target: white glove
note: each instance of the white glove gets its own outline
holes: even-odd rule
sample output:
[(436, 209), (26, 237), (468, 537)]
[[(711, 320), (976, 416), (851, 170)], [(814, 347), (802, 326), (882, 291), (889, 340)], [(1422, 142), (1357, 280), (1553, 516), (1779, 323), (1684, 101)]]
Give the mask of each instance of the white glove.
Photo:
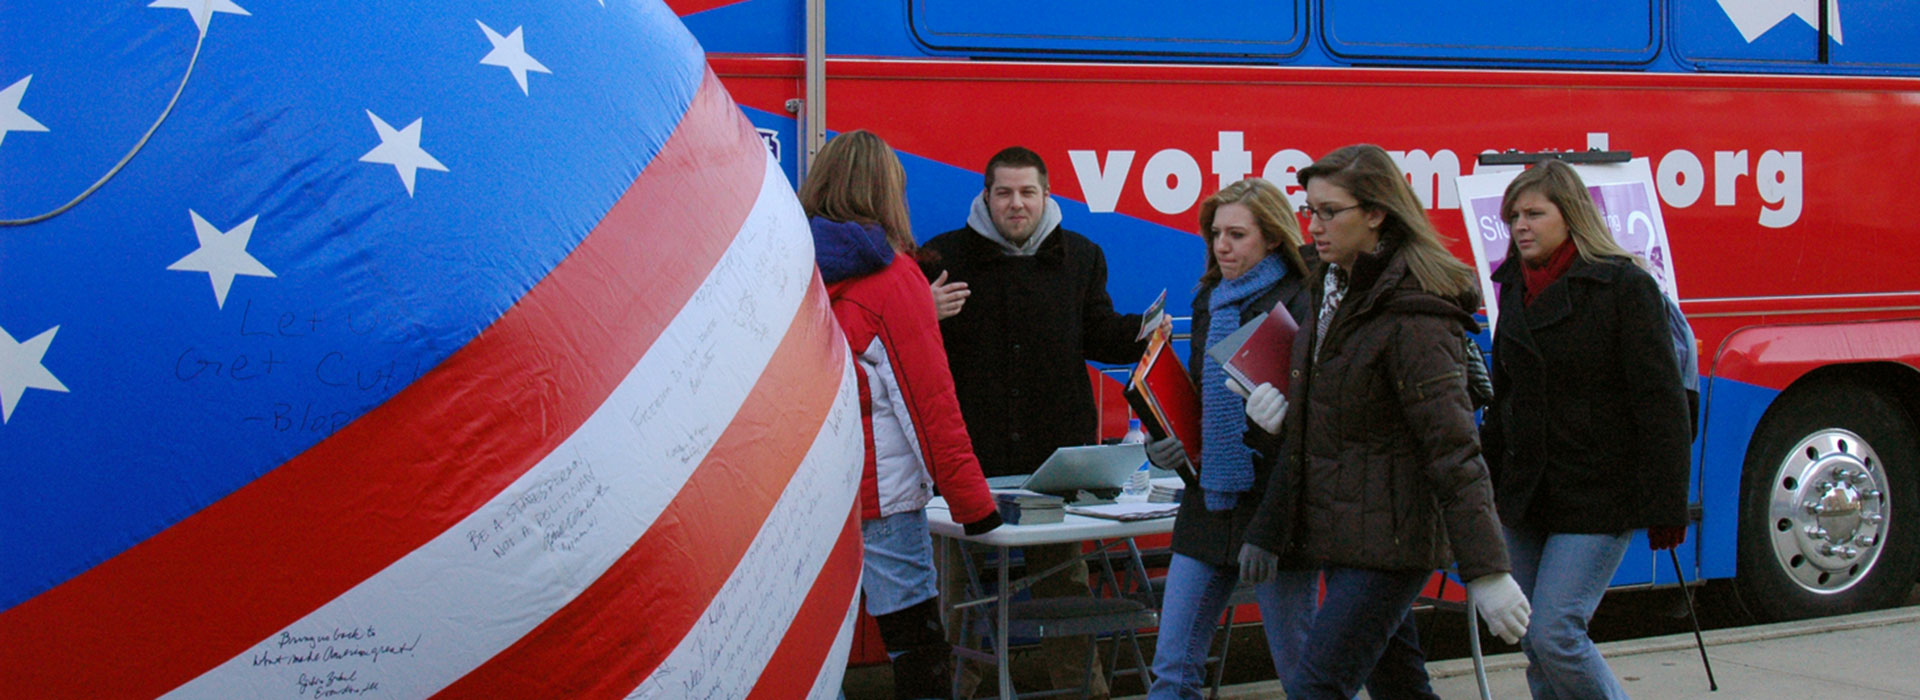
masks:
[(1488, 574), (1466, 583), (1471, 599), (1492, 633), (1510, 644), (1515, 643), (1525, 634), (1531, 611), (1530, 604), (1509, 573)]
[(1148, 442), (1145, 447), (1146, 454), (1149, 461), (1153, 466), (1172, 471), (1181, 471), (1188, 466), (1189, 461), (1183, 444), (1177, 437), (1170, 435), (1164, 438)]
[(1247, 398), (1246, 413), (1257, 425), (1269, 434), (1278, 435), (1289, 404), (1284, 395), (1270, 383), (1262, 383)]

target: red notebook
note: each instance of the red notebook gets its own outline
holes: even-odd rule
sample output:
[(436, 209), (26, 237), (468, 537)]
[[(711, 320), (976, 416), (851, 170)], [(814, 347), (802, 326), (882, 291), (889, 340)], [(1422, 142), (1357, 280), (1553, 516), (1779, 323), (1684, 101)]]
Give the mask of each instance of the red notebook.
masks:
[[(1171, 434), (1179, 438), (1188, 454), (1189, 462), (1197, 468), (1201, 443), (1200, 404), (1198, 394), (1177, 354), (1170, 347), (1170, 323), (1163, 323), (1150, 338), (1147, 349), (1128, 381), (1125, 394), (1146, 431), (1155, 439), (1161, 439)], [(1183, 469), (1181, 476), (1190, 481), (1197, 480), (1197, 472)]]
[(1271, 383), (1284, 394), (1288, 389), (1293, 340), (1297, 332), (1297, 325), (1290, 313), (1281, 308), (1279, 313), (1264, 313), (1245, 324), (1238, 330), (1207, 350), (1208, 355), (1221, 364), (1223, 370), (1249, 393), (1262, 383)]

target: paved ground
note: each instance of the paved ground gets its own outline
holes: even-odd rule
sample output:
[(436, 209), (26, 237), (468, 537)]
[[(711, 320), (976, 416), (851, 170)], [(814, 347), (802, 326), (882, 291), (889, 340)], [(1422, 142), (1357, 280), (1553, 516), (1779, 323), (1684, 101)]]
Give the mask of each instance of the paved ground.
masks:
[[(1719, 691), (1710, 693), (1697, 646), (1691, 633), (1600, 644), (1600, 648), (1632, 697), (1666, 699), (1802, 698), (1864, 700), (1920, 698), (1920, 608), (1909, 607), (1833, 618), (1708, 631), (1704, 636)], [(1492, 698), (1528, 698), (1523, 659), (1518, 653), (1488, 657), (1489, 690)], [(1480, 697), (1469, 658), (1430, 663), (1436, 693), (1447, 699)], [(1222, 699), (1248, 700), (1285, 697), (1277, 681), (1223, 687)]]
[[(1906, 607), (1854, 615), (1758, 626), (1733, 626), (1703, 610), (1709, 628), (1704, 634), (1719, 690), (1710, 693), (1697, 646), (1684, 618), (1657, 613), (1664, 605), (1660, 592), (1610, 597), (1595, 621), (1596, 637), (1610, 640), (1599, 645), (1631, 695), (1641, 700), (1686, 699), (1808, 698), (1877, 700), (1899, 698), (1920, 699), (1920, 589), (1917, 585)], [(1439, 659), (1428, 663), (1436, 692), (1447, 700), (1479, 698), (1470, 659), (1463, 658), (1465, 643), (1454, 640), (1466, 629), (1458, 613), (1444, 613), (1422, 621), (1423, 643)], [(1233, 661), (1220, 698), (1234, 700), (1284, 698), (1284, 693), (1266, 661), (1257, 628), (1237, 629)], [(1524, 657), (1517, 653), (1497, 653), (1486, 658), (1491, 698), (1527, 698)], [(849, 669), (845, 689), (847, 700), (885, 700), (891, 697), (890, 673), (883, 667)], [(1015, 680), (1028, 689), (1044, 685), (1037, 664), (1025, 664), (1016, 653)], [(1139, 683), (1127, 677), (1115, 686), (1120, 693), (1141, 693)], [(1514, 650), (1491, 639), (1496, 652)]]

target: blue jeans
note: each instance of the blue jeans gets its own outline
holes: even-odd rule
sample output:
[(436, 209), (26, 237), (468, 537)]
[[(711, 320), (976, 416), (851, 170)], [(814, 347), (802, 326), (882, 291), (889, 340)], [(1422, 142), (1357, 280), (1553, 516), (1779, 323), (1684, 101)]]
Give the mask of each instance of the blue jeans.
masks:
[(865, 593), (867, 612), (876, 617), (905, 609), (938, 595), (930, 531), (924, 511), (914, 510), (870, 520), (863, 520), (861, 524), (864, 549), (862, 587)]
[(1537, 699), (1609, 698), (1622, 700), (1628, 697), (1588, 635), (1588, 624), (1629, 544), (1631, 532), (1596, 534), (1551, 533), (1508, 527), (1505, 531), (1513, 577), (1532, 605), (1530, 625), (1520, 644), (1529, 661), (1527, 677), (1532, 696)]
[[(1167, 572), (1153, 666), (1154, 681), (1148, 698), (1200, 698), (1206, 685), (1205, 661), (1216, 626), (1238, 581), (1238, 567), (1219, 567), (1175, 552)], [(1299, 657), (1315, 609), (1317, 571), (1282, 571), (1272, 580), (1254, 587), (1272, 660), (1276, 671), (1284, 678)]]
[(1282, 678), (1288, 700), (1349, 700), (1364, 685), (1373, 699), (1386, 700), (1405, 698), (1438, 699), (1430, 687), (1411, 609), (1412, 604), (1432, 572), (1427, 570), (1397, 571), (1345, 568), (1326, 568), (1326, 596), (1310, 627), (1304, 653), (1293, 673)]

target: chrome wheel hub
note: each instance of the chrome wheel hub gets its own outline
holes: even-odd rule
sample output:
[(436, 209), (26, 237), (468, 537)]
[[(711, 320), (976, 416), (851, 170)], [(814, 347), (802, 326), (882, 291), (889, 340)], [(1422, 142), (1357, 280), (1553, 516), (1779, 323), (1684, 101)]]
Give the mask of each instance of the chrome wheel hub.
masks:
[(1831, 427), (1808, 435), (1780, 462), (1773, 480), (1770, 501), (1771, 540), (1777, 561), (1794, 582), (1807, 591), (1826, 595), (1845, 591), (1867, 575), (1879, 557), (1890, 506), (1884, 468), (1871, 446), (1853, 432)]

